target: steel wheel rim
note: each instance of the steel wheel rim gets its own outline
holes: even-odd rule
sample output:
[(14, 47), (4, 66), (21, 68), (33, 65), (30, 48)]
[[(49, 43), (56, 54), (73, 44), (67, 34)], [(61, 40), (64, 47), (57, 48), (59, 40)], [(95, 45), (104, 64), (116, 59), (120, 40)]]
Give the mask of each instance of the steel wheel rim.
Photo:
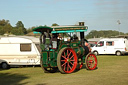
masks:
[(74, 50), (70, 48), (68, 48), (64, 50), (61, 55), (60, 61), (62, 70), (66, 73), (71, 73), (76, 69), (77, 63), (77, 56)]
[(119, 52), (117, 52), (117, 55), (120, 56), (122, 54)]
[(94, 70), (97, 66), (97, 59), (95, 55), (93, 54), (89, 54), (87, 57), (87, 61), (86, 59), (87, 64), (86, 62), (88, 68), (91, 70)]

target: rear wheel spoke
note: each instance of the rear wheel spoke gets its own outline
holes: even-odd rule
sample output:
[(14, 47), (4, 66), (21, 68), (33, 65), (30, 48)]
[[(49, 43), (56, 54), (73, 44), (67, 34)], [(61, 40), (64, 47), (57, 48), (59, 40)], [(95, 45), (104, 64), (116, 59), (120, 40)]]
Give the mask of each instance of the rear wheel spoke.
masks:
[(68, 59), (71, 53), (71, 50), (69, 54), (68, 55)]
[(62, 66), (62, 67), (68, 62), (66, 62), (60, 66)]
[(64, 66), (64, 71), (67, 71), (65, 70), (66, 68), (66, 63)]
[(73, 63), (71, 62), (70, 63), (73, 67)]
[(68, 66), (71, 70), (72, 69), (70, 65), (69, 64), (68, 62)]
[(72, 61), (76, 61), (74, 60), (69, 60)]
[(63, 58), (66, 59), (66, 57), (62, 55)]
[(69, 63), (66, 64), (68, 64), (67, 67), (67, 71), (69, 71)]
[(71, 59), (75, 56), (73, 55), (69, 58)]

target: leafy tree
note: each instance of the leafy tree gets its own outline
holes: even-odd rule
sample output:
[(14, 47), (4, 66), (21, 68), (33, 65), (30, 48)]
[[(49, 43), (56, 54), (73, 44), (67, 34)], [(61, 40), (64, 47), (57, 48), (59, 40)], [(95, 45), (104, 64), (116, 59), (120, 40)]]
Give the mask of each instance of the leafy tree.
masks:
[(16, 24), (17, 29), (18, 28), (20, 27), (24, 28), (24, 23), (23, 25), (22, 21), (18, 21)]
[(4, 33), (10, 34), (12, 27), (10, 23), (9, 24), (9, 20), (3, 20), (5, 19), (1, 20), (0, 21), (0, 35), (6, 34)]
[(23, 23), (21, 22), (23, 21), (18, 21), (16, 24), (16, 28), (18, 28), (19, 29), (20, 27), (20, 31), (22, 28), (23, 33), (26, 34), (27, 34), (27, 32), (26, 28), (25, 28)]
[(128, 33), (125, 34), (128, 35)]
[(55, 23), (53, 24), (51, 25), (53, 26), (60, 26), (56, 23)]
[(10, 24), (9, 21), (10, 20), (6, 20), (2, 19), (4, 20), (0, 20), (0, 26), (4, 26), (8, 24)]
[(1, 25), (0, 27), (0, 35), (6, 34), (5, 33), (5, 31)]
[(23, 31), (21, 27), (17, 29), (16, 27), (13, 27), (11, 31), (12, 34), (17, 35), (24, 35)]
[(18, 29), (19, 35), (24, 35), (25, 31), (25, 29), (24, 29), (21, 27)]
[(31, 30), (37, 27), (34, 26), (32, 27), (27, 29), (27, 33), (29, 33), (33, 31)]
[(9, 24), (8, 24), (3, 27), (6, 33), (10, 33), (12, 29), (12, 26)]

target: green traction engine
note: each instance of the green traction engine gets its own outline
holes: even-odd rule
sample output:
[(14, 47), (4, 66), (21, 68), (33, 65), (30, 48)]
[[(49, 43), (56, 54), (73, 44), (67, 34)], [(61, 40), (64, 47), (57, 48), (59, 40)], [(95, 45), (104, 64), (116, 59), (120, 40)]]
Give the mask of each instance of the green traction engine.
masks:
[(41, 54), (41, 66), (44, 71), (44, 72), (48, 72), (53, 73), (59, 70), (62, 73), (71, 73), (82, 68), (83, 64), (85, 64), (87, 70), (92, 70), (96, 69), (97, 65), (97, 59), (95, 55), (89, 52), (85, 49), (84, 44), (86, 40), (85, 38), (84, 40), (84, 32), (87, 31), (88, 27), (86, 26), (55, 26), (49, 27), (45, 26), (41, 26), (34, 29), (32, 30), (38, 32), (40, 32), (41, 33), (40, 38), (40, 47), (42, 51)]

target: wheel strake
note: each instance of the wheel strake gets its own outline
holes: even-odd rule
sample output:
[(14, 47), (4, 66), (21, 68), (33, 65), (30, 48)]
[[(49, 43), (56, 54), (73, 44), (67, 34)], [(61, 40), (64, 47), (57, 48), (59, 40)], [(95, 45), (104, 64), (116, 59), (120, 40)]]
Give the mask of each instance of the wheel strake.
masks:
[(91, 53), (87, 55), (85, 60), (86, 64), (86, 68), (89, 70), (94, 70), (97, 66), (97, 56), (96, 58), (95, 54), (91, 54)]
[(61, 52), (61, 55), (57, 56), (60, 57), (57, 59), (60, 59), (58, 63), (60, 66), (58, 66), (59, 70), (63, 73), (71, 73), (76, 69), (77, 63), (77, 56), (75, 52), (72, 48), (67, 48), (63, 49), (59, 52)]

